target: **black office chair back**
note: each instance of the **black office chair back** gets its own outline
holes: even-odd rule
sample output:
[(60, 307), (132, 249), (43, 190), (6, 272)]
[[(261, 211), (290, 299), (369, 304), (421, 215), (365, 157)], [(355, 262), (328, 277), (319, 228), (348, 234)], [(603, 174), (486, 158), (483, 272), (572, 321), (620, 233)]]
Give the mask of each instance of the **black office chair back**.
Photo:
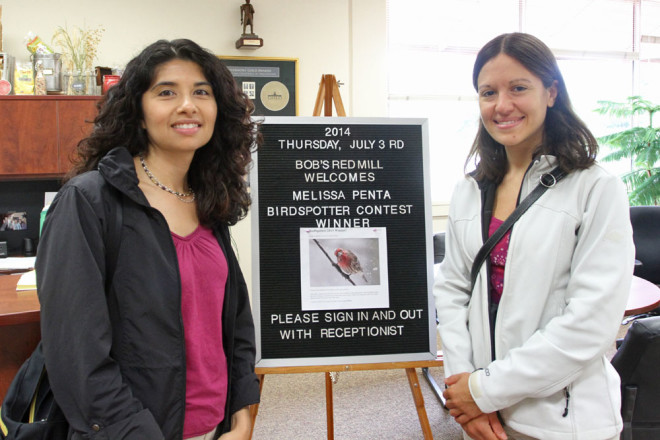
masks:
[(621, 436), (621, 440), (655, 440), (660, 439), (660, 377), (657, 372), (660, 364), (660, 316), (654, 316), (634, 321), (627, 333), (622, 344), (617, 351), (612, 360), (612, 364), (618, 372), (621, 378), (622, 407), (621, 411), (624, 423), (624, 428)]
[(636, 259), (640, 261), (641, 265), (636, 266), (634, 273), (638, 277), (643, 278), (656, 284), (660, 284), (660, 206), (632, 206), (630, 209), (630, 217), (633, 230), (633, 238), (636, 250)]
[(434, 264), (438, 264), (442, 262), (444, 258), (445, 254), (445, 232), (441, 232), (434, 234), (433, 238), (434, 258)]

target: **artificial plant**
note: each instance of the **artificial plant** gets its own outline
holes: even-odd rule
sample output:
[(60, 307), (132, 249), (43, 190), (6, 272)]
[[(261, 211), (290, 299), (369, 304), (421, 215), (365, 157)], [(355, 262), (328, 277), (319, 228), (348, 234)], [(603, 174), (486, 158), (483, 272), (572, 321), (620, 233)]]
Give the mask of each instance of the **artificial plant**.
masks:
[(621, 176), (628, 189), (629, 201), (631, 205), (657, 205), (660, 200), (660, 170), (659, 166), (660, 152), (660, 129), (653, 126), (653, 115), (660, 110), (660, 106), (638, 96), (630, 96), (625, 103), (606, 101), (598, 101), (600, 107), (594, 110), (600, 114), (621, 118), (631, 118), (637, 115), (648, 115), (648, 126), (634, 126), (625, 130), (597, 138), (601, 144), (610, 147), (611, 152), (600, 159), (607, 162), (617, 161), (625, 158), (630, 160), (631, 170)]

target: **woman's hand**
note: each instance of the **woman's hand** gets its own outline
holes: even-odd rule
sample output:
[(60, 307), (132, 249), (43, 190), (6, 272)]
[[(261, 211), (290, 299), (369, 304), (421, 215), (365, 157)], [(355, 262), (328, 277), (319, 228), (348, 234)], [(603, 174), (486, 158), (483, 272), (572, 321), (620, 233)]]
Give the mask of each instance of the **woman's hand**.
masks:
[(469, 388), (469, 373), (460, 373), (449, 377), (445, 379), (445, 384), (449, 387), (442, 393), (446, 400), (446, 407), (450, 410), (450, 414), (456, 421), (462, 425), (475, 418), (483, 414), (472, 398)]
[(496, 413), (490, 413), (486, 414), (482, 413), (482, 414), (462, 425), (463, 430), (474, 440), (506, 440), (507, 436), (498, 418)]
[(252, 424), (249, 407), (244, 407), (232, 415), (232, 427), (231, 431), (224, 434), (219, 437), (219, 440), (249, 440), (251, 432)]

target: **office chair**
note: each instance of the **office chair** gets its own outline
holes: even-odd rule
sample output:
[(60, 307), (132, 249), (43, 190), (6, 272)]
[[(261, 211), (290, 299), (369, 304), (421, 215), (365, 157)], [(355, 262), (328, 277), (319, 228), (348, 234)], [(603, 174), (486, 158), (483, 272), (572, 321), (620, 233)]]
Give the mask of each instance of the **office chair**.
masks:
[(620, 440), (655, 440), (660, 438), (660, 381), (657, 371), (660, 361), (660, 316), (639, 319), (633, 322), (611, 362), (621, 377), (622, 405), (621, 409), (624, 425)]
[(658, 251), (660, 247), (660, 206), (632, 206), (630, 209), (630, 218), (633, 230), (633, 240), (635, 245), (636, 253), (635, 258), (642, 263), (635, 266), (634, 275), (647, 280), (655, 284), (660, 284), (660, 252)]
[(434, 234), (433, 238), (434, 260), (434, 264), (438, 264), (442, 262), (444, 258), (445, 254), (445, 232), (441, 232)]
[[(660, 206), (630, 206), (630, 218), (633, 231), (633, 239), (635, 247), (635, 264), (634, 275), (649, 281), (655, 284), (660, 284), (660, 252), (657, 251), (660, 246)], [(649, 316), (656, 316), (660, 315), (660, 307), (648, 312), (627, 317), (621, 323), (625, 325), (632, 321)]]
[[(445, 254), (445, 232), (435, 233), (433, 237), (434, 261), (435, 266), (443, 261)], [(423, 367), (422, 370), (423, 375), (430, 386), (432, 391), (440, 401), (445, 409), (446, 409), (444, 396), (442, 394), (442, 390), (430, 373), (428, 367)]]

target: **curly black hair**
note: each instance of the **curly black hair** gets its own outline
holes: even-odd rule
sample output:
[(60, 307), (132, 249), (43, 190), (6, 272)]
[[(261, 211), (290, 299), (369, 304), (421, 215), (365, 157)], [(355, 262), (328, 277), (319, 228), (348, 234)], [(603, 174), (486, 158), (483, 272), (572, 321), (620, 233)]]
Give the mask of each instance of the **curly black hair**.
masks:
[[(557, 156), (560, 168), (568, 172), (577, 169), (586, 169), (594, 163), (598, 150), (597, 141), (585, 124), (574, 112), (563, 77), (552, 52), (541, 40), (529, 34), (523, 33), (510, 33), (500, 35), (490, 41), (479, 51), (473, 69), (473, 87), (478, 91), (478, 77), (484, 65), (502, 52), (518, 61), (528, 70), (539, 78), (545, 87), (550, 87), (556, 80), (557, 88), (557, 95), (554, 105), (548, 108), (545, 121), (542, 143), (535, 152), (535, 156), (544, 154)], [(503, 146), (491, 137), (480, 119), (478, 131), (465, 164), (466, 168), (472, 158), (476, 162), (475, 179), (480, 180), (484, 179), (497, 183), (501, 182), (508, 169), (507, 157)]]
[(262, 143), (259, 122), (251, 117), (255, 106), (238, 86), (230, 72), (217, 56), (188, 39), (177, 39), (172, 41), (160, 40), (148, 46), (128, 63), (119, 82), (111, 87), (98, 105), (98, 113), (93, 122), (94, 127), (90, 135), (78, 143), (74, 166), (64, 180), (87, 171), (96, 169), (101, 158), (115, 147), (125, 147), (134, 157), (148, 150), (147, 132), (140, 127), (143, 120), (142, 97), (152, 83), (158, 67), (174, 59), (191, 61), (200, 66), (205, 77), (212, 87), (218, 111), (213, 134), (209, 142), (195, 152), (188, 174), (189, 187), (195, 191), (199, 221), (208, 227), (219, 221), (232, 225), (246, 216), (251, 201), (245, 177), (252, 159), (251, 155)]

